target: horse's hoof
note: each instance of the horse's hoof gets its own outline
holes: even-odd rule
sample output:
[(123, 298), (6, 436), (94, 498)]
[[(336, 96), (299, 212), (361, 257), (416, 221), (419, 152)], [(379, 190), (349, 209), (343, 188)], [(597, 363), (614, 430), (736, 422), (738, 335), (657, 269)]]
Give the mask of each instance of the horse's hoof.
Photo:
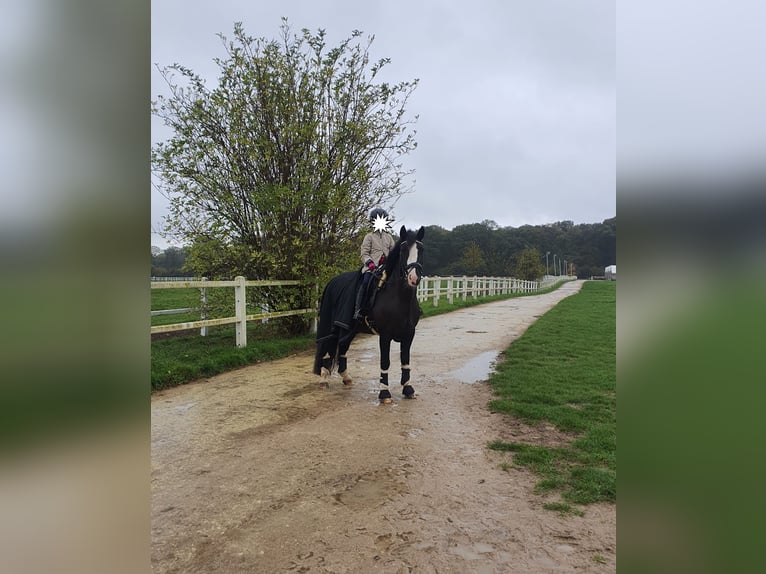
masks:
[(410, 399), (414, 399), (415, 397), (415, 391), (413, 387), (408, 384), (403, 386), (403, 394), (405, 398)]
[(319, 383), (319, 388), (324, 390), (325, 389), (329, 389), (329, 383), (325, 381), (323, 381)]
[(393, 402), (392, 398), (382, 398), (384, 399), (380, 399), (381, 404), (388, 405), (388, 404), (392, 404)]
[(342, 374), (342, 381), (345, 386), (349, 386), (353, 384), (353, 379), (349, 376)]

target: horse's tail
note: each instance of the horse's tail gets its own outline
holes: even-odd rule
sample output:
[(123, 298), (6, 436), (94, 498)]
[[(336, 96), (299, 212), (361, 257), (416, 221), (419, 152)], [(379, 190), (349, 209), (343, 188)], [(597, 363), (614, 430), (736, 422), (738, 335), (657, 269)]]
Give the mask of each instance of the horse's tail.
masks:
[(353, 338), (355, 332), (353, 326), (353, 314), (356, 289), (360, 276), (359, 271), (351, 271), (335, 276), (325, 287), (321, 297), (316, 339), (317, 345), (314, 367), (314, 374), (321, 374), (321, 368), (327, 361), (324, 357), (328, 355), (333, 359), (330, 365), (326, 364), (324, 366), (332, 371), (337, 366), (337, 353), (340, 340), (346, 348), (346, 343), (351, 341), (347, 337)]
[[(321, 375), (321, 368), (324, 366), (331, 371), (337, 366), (337, 352), (338, 340), (337, 336), (329, 336), (324, 339), (317, 340), (315, 358), (314, 362), (313, 373), (317, 375)], [(324, 361), (323, 359), (328, 352), (332, 358), (333, 357), (332, 363), (328, 368), (327, 365), (323, 365)]]
[[(334, 355), (331, 351), (332, 338), (332, 298), (328, 296), (327, 291), (331, 284), (329, 282), (324, 289), (320, 301), (320, 305), (316, 339), (316, 351), (313, 372), (317, 375), (321, 375), (322, 359), (327, 352)], [(337, 337), (334, 344), (337, 346)]]

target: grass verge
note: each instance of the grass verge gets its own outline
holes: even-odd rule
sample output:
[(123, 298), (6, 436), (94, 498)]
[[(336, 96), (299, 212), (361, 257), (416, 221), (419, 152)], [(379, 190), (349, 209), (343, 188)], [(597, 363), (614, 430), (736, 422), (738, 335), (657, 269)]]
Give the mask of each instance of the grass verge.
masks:
[(233, 326), (210, 328), (207, 337), (199, 337), (199, 330), (189, 336), (181, 336), (151, 341), (151, 386), (153, 391), (174, 386), (250, 364), (284, 357), (292, 353), (314, 348), (315, 340), (314, 335), (286, 336), (273, 324), (248, 323), (248, 345), (239, 349), (235, 345), (235, 331)]
[(542, 477), (536, 488), (539, 493), (560, 492), (563, 502), (547, 506), (560, 512), (576, 512), (571, 505), (616, 500), (616, 377), (615, 372), (616, 284), (612, 282), (586, 282), (579, 293), (565, 299), (544, 315), (507, 349), (489, 382), (498, 398), (490, 402), (491, 411), (506, 413), (532, 425), (547, 421), (559, 429), (577, 437), (571, 444), (554, 447), (496, 441), (488, 445), (490, 449), (512, 453), (514, 463), (531, 469)]

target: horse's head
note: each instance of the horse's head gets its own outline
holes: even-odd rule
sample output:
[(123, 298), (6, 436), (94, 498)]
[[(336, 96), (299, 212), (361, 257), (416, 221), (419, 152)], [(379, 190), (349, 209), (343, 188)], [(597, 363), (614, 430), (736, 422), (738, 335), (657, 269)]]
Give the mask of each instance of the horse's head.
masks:
[(418, 231), (408, 230), (402, 225), (400, 232), (400, 240), (398, 244), (399, 251), (398, 256), (401, 276), (405, 278), (407, 284), (411, 287), (416, 287), (419, 283), (422, 277), (422, 264), (423, 246), (422, 241), (425, 231), (422, 225)]

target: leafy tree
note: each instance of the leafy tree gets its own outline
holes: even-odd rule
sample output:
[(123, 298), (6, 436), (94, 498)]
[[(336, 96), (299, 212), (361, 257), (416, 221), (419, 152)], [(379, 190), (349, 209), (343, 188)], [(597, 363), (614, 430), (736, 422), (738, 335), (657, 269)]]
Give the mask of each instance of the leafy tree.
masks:
[[(403, 169), (401, 159), (415, 147), (413, 120), (405, 118), (405, 107), (418, 81), (390, 84), (377, 79), (389, 59), (371, 61), (370, 50), (374, 37), (362, 40), (359, 30), (335, 47), (327, 48), (324, 30), (294, 34), (284, 18), (278, 40), (254, 39), (236, 22), (232, 42), (221, 35), (227, 58), (214, 60), (220, 69), (219, 84), (210, 90), (198, 75), (179, 64), (160, 69), (171, 94), (153, 101), (152, 112), (173, 129), (173, 137), (152, 149), (152, 166), (171, 205), (166, 231), (180, 237), (191, 246), (187, 265), (195, 274), (209, 277), (243, 275), (251, 279), (318, 279), (323, 283), (336, 273), (356, 265), (359, 232), (367, 225), (367, 214), (372, 206), (393, 204), (404, 191), (410, 171)], [(175, 81), (177, 74), (184, 80), (183, 86)]]
[(449, 268), (453, 261), (454, 254), (454, 250), (451, 239), (452, 233), (439, 226), (426, 226), (427, 248), (425, 252), (424, 266), (429, 275), (449, 275)]
[(515, 276), (520, 279), (531, 281), (538, 280), (542, 277), (545, 272), (545, 268), (541, 261), (541, 256), (538, 250), (534, 248), (527, 248), (520, 253), (517, 259)]
[(477, 243), (472, 242), (464, 249), (460, 263), (463, 273), (469, 275), (482, 275), (485, 273), (486, 263), (481, 249)]
[(185, 263), (188, 256), (188, 252), (185, 248), (169, 247), (163, 251), (152, 246), (152, 257), (151, 276), (182, 276), (187, 274)]

